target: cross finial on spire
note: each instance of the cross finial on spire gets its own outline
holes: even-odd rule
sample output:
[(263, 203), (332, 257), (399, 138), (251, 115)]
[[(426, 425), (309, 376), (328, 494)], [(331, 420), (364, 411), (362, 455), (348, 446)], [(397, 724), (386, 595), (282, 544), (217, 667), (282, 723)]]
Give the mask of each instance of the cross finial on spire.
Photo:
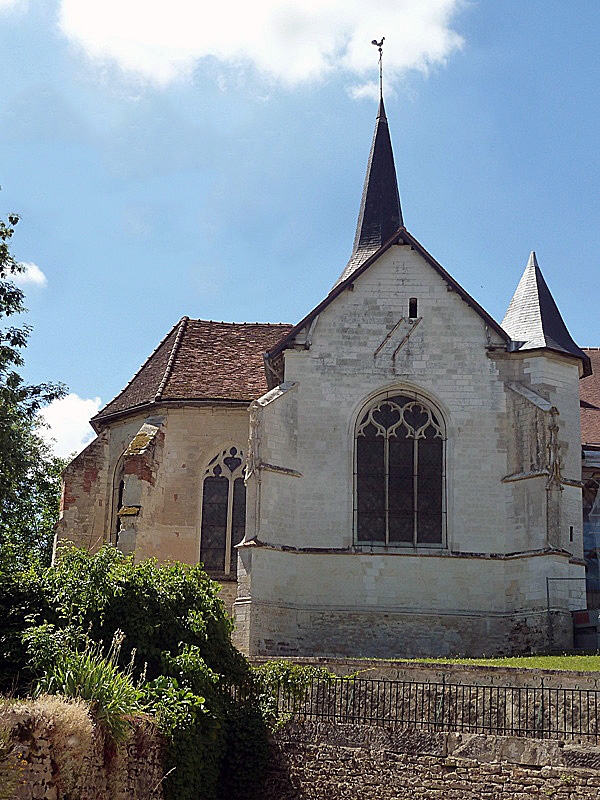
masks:
[(384, 99), (383, 98), (382, 85), (382, 63), (383, 43), (386, 37), (382, 37), (381, 41), (378, 43), (376, 39), (372, 40), (372, 44), (378, 47), (379, 55), (379, 80), (380, 96), (380, 100)]

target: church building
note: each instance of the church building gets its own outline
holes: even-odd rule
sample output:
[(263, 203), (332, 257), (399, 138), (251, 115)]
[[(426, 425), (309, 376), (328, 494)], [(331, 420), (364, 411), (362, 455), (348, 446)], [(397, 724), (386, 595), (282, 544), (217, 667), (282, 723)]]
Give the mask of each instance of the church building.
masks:
[(138, 558), (200, 562), (222, 585), (222, 596), (234, 615), (236, 644), (248, 655), (365, 656), (391, 657), (513, 654), (569, 648), (573, 642), (571, 611), (585, 607), (579, 378), (591, 375), (590, 357), (570, 337), (532, 251), (502, 324), (496, 322), (404, 227), (386, 112), (380, 100), (351, 258), (324, 299), (296, 325), (215, 322), (182, 317), (123, 390), (91, 420), (97, 436), (65, 470), (62, 514), (56, 538), (95, 550), (107, 541)]

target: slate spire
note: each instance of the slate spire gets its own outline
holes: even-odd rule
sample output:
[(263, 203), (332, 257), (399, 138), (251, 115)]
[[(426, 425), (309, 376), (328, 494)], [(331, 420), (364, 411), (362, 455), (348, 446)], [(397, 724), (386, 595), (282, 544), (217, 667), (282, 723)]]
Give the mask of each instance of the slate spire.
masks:
[(388, 123), (384, 106), (383, 97), (380, 97), (378, 113), (367, 168), (352, 254), (348, 263), (338, 282), (345, 279), (370, 256), (378, 250), (403, 224), (397, 180)]
[(537, 261), (536, 254), (532, 251), (522, 277), (518, 285), (502, 323), (502, 327), (510, 336), (518, 351), (545, 348), (577, 357), (582, 361), (584, 375), (591, 374), (589, 358), (575, 343), (568, 331), (556, 304), (543, 277)]

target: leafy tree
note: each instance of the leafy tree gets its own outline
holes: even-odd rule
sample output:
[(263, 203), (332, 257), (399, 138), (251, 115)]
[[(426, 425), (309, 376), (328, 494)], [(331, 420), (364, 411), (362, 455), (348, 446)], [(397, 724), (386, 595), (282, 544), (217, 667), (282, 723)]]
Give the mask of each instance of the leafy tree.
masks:
[(51, 552), (52, 530), (56, 515), (60, 471), (64, 464), (53, 456), (40, 434), (39, 410), (46, 404), (62, 396), (65, 391), (64, 385), (49, 383), (27, 385), (18, 371), (24, 362), (22, 352), (26, 345), (31, 328), (25, 324), (18, 326), (6, 324), (7, 318), (25, 313), (24, 294), (12, 279), (25, 269), (11, 254), (10, 244), (18, 219), (18, 215), (10, 214), (6, 222), (0, 219), (0, 548), (5, 556), (24, 561), (32, 555), (48, 564)]

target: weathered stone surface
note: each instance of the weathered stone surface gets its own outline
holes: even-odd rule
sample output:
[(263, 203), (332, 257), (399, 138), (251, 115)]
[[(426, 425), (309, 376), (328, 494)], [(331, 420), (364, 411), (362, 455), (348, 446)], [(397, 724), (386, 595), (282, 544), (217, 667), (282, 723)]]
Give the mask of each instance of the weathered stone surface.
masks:
[(9, 759), (0, 763), (0, 790), (8, 787), (13, 791), (14, 800), (59, 800), (67, 797), (86, 800), (162, 800), (161, 782), (163, 777), (162, 761), (164, 744), (155, 727), (147, 720), (134, 720), (131, 733), (126, 743), (108, 748), (101, 732), (79, 707), (56, 698), (50, 698), (51, 710), (45, 700), (2, 709), (2, 727), (7, 730), (14, 749)]
[[(437, 734), (434, 740), (415, 731), (404, 731), (394, 739), (388, 730), (352, 733), (342, 725), (337, 733), (332, 725), (312, 724), (288, 724), (277, 733), (274, 740), (274, 757), (262, 800), (408, 800), (416, 797), (422, 800), (529, 800), (533, 797), (553, 797), (571, 800), (599, 800), (600, 770), (574, 766), (573, 759), (597, 764), (600, 748), (568, 746), (563, 748), (558, 742), (535, 741), (504, 737), (462, 736), (455, 734)], [(350, 749), (339, 745), (343, 741), (364, 742), (363, 746)], [(432, 754), (432, 741), (439, 749), (440, 753)], [(446, 740), (447, 745), (441, 746), (438, 739)]]
[[(572, 646), (571, 608), (582, 606), (584, 567), (566, 553), (582, 557), (581, 489), (575, 483), (580, 477), (578, 362), (558, 354), (506, 353), (497, 336), (415, 249), (400, 244), (389, 249), (346, 291), (320, 312), (309, 347), (285, 350), (285, 385), (294, 389), (260, 399), (253, 434), (256, 461), (284, 466), (288, 472), (265, 472), (248, 480), (248, 506), (254, 516), (255, 548), (244, 566), (244, 591), (234, 605), (242, 645), (251, 655), (421, 656), (517, 654)], [(353, 484), (356, 471), (355, 440), (356, 424), (372, 399), (400, 394), (417, 397), (438, 413), (446, 428), (446, 522), (439, 547), (392, 543), (385, 547), (357, 541)], [(420, 322), (393, 357), (382, 358), (412, 298), (418, 298)], [(550, 584), (553, 615), (547, 612), (546, 576), (575, 579)]]

